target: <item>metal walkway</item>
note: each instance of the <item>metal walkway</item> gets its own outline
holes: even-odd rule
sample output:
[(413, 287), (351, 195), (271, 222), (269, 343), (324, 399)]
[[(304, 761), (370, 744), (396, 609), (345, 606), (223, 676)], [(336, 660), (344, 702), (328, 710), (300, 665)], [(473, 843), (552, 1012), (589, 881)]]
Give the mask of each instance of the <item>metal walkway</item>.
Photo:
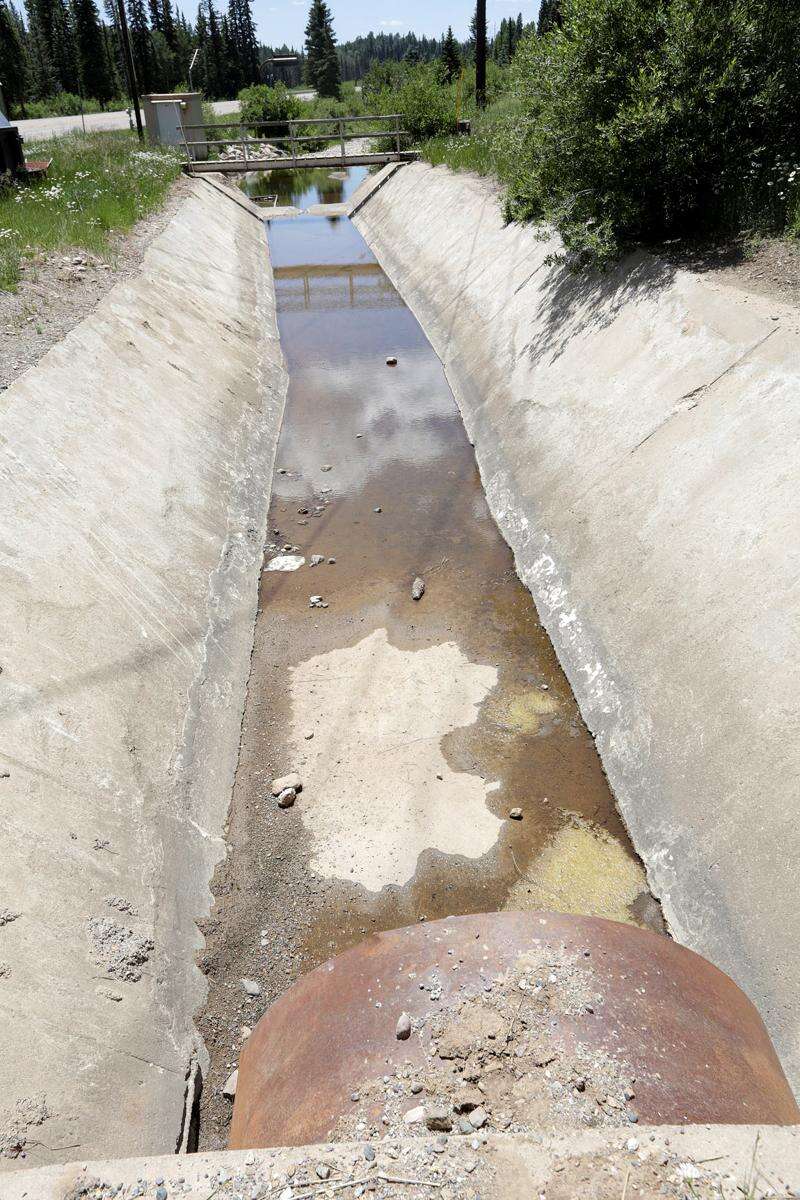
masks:
[(349, 167), (363, 165), (376, 165), (398, 162), (416, 161), (420, 156), (416, 151), (356, 154), (342, 156), (318, 155), (310, 155), (290, 157), (250, 157), (246, 159), (190, 161), (184, 165), (184, 170), (191, 175), (217, 172), (232, 173), (242, 173), (254, 171)]
[[(413, 161), (419, 157), (417, 152), (403, 149), (403, 142), (412, 136), (401, 127), (401, 114), (382, 114), (347, 117), (299, 119), (282, 122), (232, 122), (198, 126), (190, 124), (179, 129), (187, 159), (184, 168), (189, 175), (213, 172), (238, 173), (254, 171), (325, 167), (344, 167)], [(347, 142), (356, 139), (379, 139), (392, 145), (391, 149), (369, 153), (348, 153)], [(339, 143), (339, 154), (314, 153), (320, 143)], [(209, 154), (228, 152), (235, 147), (242, 157), (230, 158), (209, 158)], [(236, 131), (229, 137), (219, 136), (227, 128)], [(302, 152), (302, 146), (309, 146), (309, 152)], [(333, 126), (334, 132), (324, 132)], [(194, 138), (198, 132), (204, 136)]]

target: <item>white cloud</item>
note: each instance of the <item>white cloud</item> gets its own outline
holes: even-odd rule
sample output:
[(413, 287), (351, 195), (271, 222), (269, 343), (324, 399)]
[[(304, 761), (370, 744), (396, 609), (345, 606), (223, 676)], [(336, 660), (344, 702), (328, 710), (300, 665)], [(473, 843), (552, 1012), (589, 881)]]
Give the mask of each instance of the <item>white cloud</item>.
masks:
[(382, 20), (379, 24), (383, 27), (402, 28), (406, 27), (406, 22), (395, 19), (390, 19), (386, 20)]

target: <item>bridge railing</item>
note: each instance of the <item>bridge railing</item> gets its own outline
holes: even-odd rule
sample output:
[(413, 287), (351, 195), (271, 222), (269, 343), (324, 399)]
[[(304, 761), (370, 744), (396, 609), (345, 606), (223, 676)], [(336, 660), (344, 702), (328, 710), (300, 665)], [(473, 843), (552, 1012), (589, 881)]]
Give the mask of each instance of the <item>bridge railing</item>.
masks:
[[(287, 157), (297, 159), (307, 143), (340, 142), (341, 160), (346, 161), (346, 141), (352, 138), (391, 138), (396, 154), (402, 153), (402, 140), (411, 136), (409, 132), (401, 127), (402, 114), (368, 114), (359, 116), (323, 118), (306, 118), (281, 121), (240, 121), (184, 126), (179, 130), (183, 136), (183, 146), (188, 163), (207, 158), (209, 149), (220, 147), (242, 147), (244, 161), (251, 159), (263, 160), (264, 155), (251, 153), (254, 148), (266, 142), (275, 147), (289, 146)], [(238, 130), (240, 137), (232, 137), (191, 139), (190, 134), (199, 131), (206, 133), (224, 129)], [(335, 132), (328, 133), (316, 131), (312, 134), (297, 132), (310, 126), (335, 126)], [(272, 135), (266, 133), (261, 137), (245, 136), (247, 131), (272, 130), (282, 131)], [(376, 124), (390, 122), (389, 128), (362, 128), (366, 124)]]

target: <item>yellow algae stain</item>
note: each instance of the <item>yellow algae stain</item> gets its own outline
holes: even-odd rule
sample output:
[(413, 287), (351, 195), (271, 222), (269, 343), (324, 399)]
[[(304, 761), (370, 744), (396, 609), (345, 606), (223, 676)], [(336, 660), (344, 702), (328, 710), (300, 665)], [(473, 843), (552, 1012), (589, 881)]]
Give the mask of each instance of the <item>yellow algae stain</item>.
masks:
[(531, 689), (514, 697), (509, 701), (495, 707), (491, 714), (496, 723), (512, 728), (521, 733), (535, 734), (539, 731), (544, 719), (557, 713), (560, 707), (558, 699), (549, 692)]
[(648, 886), (642, 867), (612, 835), (572, 815), (568, 824), (558, 831), (553, 840), (531, 864), (512, 888), (504, 906), (506, 910), (525, 910), (542, 909), (602, 917), (643, 927), (630, 908)]

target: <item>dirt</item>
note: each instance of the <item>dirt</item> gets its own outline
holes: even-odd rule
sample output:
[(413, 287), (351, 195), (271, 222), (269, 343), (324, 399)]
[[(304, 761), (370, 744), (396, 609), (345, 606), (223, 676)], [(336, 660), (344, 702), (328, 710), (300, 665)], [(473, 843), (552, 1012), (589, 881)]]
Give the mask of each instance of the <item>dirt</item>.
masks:
[(709, 277), (714, 281), (791, 305), (800, 307), (800, 239), (756, 238), (744, 238), (711, 243), (705, 242), (673, 241), (657, 248), (657, 253), (673, 264)]
[(556, 1017), (577, 1016), (595, 1001), (587, 973), (579, 969), (576, 959), (562, 950), (542, 949), (519, 956), (513, 968), (498, 979), (486, 979), (482, 992), (470, 986), (462, 987), (442, 1012), (440, 982), (433, 974), (420, 982), (435, 1006), (426, 1017), (413, 1019), (411, 1037), (429, 1036), (431, 1048), (426, 1069), (416, 1070), (410, 1061), (352, 1093), (353, 1110), (334, 1129), (334, 1141), (383, 1136), (398, 1137), (453, 1131), (472, 1138), (480, 1131), (529, 1134), (538, 1131), (582, 1127), (629, 1128), (639, 1120), (633, 1105), (635, 1082), (629, 1064), (581, 1044), (571, 1054), (553, 1033)]
[(137, 273), (144, 254), (154, 239), (160, 234), (193, 186), (188, 179), (180, 177), (171, 188), (165, 205), (157, 212), (141, 220), (128, 233), (114, 236), (105, 255), (91, 254), (82, 250), (51, 252), (23, 260), (23, 274), (16, 292), (0, 291), (0, 391), (4, 390), (23, 372), (38, 362), (48, 349), (61, 340), (93, 310), (101, 298), (118, 282)]

